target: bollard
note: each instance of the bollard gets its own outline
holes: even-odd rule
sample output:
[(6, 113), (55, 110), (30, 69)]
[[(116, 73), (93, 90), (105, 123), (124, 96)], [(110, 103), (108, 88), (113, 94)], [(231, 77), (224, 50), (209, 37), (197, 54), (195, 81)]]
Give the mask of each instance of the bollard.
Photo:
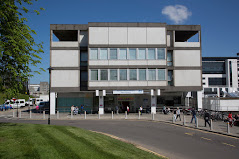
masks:
[(21, 118), (21, 110), (19, 113), (19, 118)]
[(71, 120), (73, 117), (73, 111), (71, 111)]
[(32, 117), (32, 111), (30, 109), (30, 120)]
[(112, 120), (113, 118), (113, 110), (112, 112)]
[(140, 112), (141, 113), (139, 110), (139, 114), (138, 119), (140, 119), (140, 114), (141, 116)]
[(154, 120), (154, 113), (152, 113), (152, 120)]
[(117, 109), (117, 116), (119, 114)]
[(13, 119), (15, 116), (15, 111), (13, 109)]
[(228, 125), (230, 125), (228, 121), (227, 123), (227, 132), (229, 135), (230, 131), (230, 126)]
[(57, 119), (59, 119), (59, 111), (57, 111)]
[(172, 121), (174, 124), (175, 121), (174, 114), (172, 114)]
[(212, 120), (213, 119), (210, 119), (210, 130), (214, 130), (213, 129), (212, 123), (213, 125)]
[(196, 118), (196, 128), (198, 128), (198, 118), (196, 116), (195, 120)]
[(125, 119), (127, 119), (127, 111), (125, 111)]
[(183, 115), (183, 124), (184, 126), (186, 122), (185, 119), (185, 115)]
[(100, 120), (100, 114), (98, 110), (98, 117)]
[(84, 111), (84, 119), (86, 119), (86, 111)]
[(45, 119), (45, 111), (43, 111), (43, 119)]

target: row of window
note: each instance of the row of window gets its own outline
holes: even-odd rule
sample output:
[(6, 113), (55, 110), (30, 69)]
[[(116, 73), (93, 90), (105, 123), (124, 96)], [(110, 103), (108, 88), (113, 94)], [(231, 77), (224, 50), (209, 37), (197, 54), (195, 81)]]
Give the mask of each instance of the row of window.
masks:
[(131, 60), (137, 60), (135, 59), (142, 60), (146, 59), (150, 60), (154, 60), (158, 59), (161, 60), (165, 60), (166, 56), (165, 52), (165, 48), (90, 48), (90, 59), (93, 60), (98, 60), (96, 59), (105, 60), (117, 60), (115, 59), (124, 60), (128, 59)]
[[(90, 72), (90, 79), (91, 81), (98, 80), (104, 81), (104, 80), (108, 81), (108, 80), (112, 81), (116, 81), (135, 80), (144, 81), (151, 80), (149, 81), (160, 80), (166, 80), (166, 70), (164, 69), (91, 69)], [(172, 78), (170, 77), (169, 77), (170, 80)], [(171, 74), (169, 75), (171, 76)]]

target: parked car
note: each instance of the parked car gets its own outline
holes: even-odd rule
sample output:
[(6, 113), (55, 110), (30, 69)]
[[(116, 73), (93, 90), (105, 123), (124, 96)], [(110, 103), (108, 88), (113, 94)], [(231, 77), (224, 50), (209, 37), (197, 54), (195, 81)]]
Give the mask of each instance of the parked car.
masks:
[(12, 108), (18, 108), (25, 107), (25, 99), (18, 99), (14, 101), (12, 105)]
[(9, 104), (2, 104), (1, 106), (0, 104), (0, 109), (1, 111), (5, 110), (12, 109), (12, 106)]
[(49, 108), (49, 102), (40, 102), (38, 106), (39, 106), (39, 109), (44, 109), (45, 107), (45, 109)]
[(33, 106), (33, 102), (31, 97), (29, 100), (25, 102), (25, 106), (30, 106), (28, 105)]

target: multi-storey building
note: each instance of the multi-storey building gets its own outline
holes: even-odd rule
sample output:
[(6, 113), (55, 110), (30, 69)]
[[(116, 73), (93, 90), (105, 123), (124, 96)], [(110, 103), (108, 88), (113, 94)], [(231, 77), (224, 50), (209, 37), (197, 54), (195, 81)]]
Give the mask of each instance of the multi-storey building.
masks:
[(51, 113), (54, 114), (56, 109), (60, 110), (69, 109), (71, 105), (84, 105), (87, 111), (97, 111), (101, 114), (107, 111), (114, 110), (117, 105), (121, 112), (126, 110), (126, 106), (129, 106), (132, 112), (137, 111), (140, 106), (147, 107), (151, 107), (151, 113), (156, 113), (156, 108), (165, 104), (168, 106), (180, 106), (185, 104), (184, 101), (187, 92), (202, 90), (202, 68), (201, 45), (201, 25), (168, 25), (164, 23), (87, 23), (89, 24), (70, 25), (50, 24), (51, 35), (50, 42), (50, 83), (50, 99)]
[(221, 97), (223, 96), (223, 92), (231, 93), (238, 90), (238, 74), (237, 57), (203, 57), (202, 60), (202, 64), (203, 76), (202, 74), (203, 80), (202, 78), (203, 84), (203, 94), (208, 96), (212, 95), (216, 96)]

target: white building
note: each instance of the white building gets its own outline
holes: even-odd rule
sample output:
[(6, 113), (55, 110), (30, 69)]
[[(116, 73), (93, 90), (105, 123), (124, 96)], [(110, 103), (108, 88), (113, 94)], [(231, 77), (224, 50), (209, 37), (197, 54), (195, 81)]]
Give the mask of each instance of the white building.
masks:
[(85, 105), (84, 109), (88, 111), (95, 111), (101, 114), (105, 112), (114, 110), (117, 105), (123, 113), (128, 105), (131, 112), (136, 112), (141, 105), (144, 107), (150, 106), (152, 113), (156, 113), (156, 108), (165, 104), (168, 106), (178, 106), (185, 105), (185, 99), (187, 92), (202, 90), (202, 68), (201, 45), (201, 25), (168, 25), (164, 23), (87, 23), (89, 24), (69, 25), (52, 24), (50, 27), (51, 31), (50, 48), (50, 63), (51, 77), (50, 98), (51, 114), (54, 114), (56, 109), (61, 111), (70, 110), (70, 105)]

